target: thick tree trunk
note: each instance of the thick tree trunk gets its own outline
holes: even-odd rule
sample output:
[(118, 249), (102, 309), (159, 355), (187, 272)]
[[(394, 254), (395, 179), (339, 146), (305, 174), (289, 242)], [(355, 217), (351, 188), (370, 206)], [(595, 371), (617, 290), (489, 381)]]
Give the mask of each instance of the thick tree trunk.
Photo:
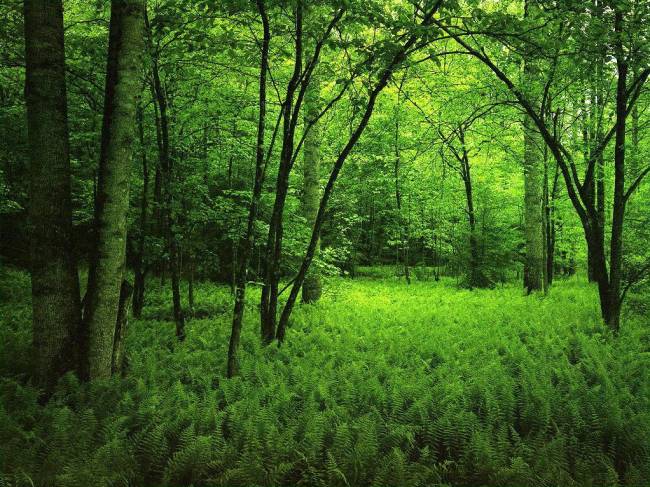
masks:
[[(303, 195), (302, 206), (303, 214), (309, 227), (313, 227), (317, 213), (320, 199), (320, 141), (321, 135), (316, 122), (319, 112), (320, 86), (317, 78), (313, 78), (312, 82), (307, 90), (305, 98), (305, 126), (312, 124), (311, 129), (304, 139), (303, 180)], [(320, 276), (317, 269), (312, 268), (306, 277), (302, 290), (302, 300), (306, 303), (316, 302), (322, 294), (322, 285)], [(318, 256), (320, 241), (315, 251), (315, 255)]]
[(137, 105), (140, 89), (139, 73), (143, 50), (143, 3), (138, 0), (113, 0), (111, 4), (111, 14), (102, 141), (102, 152), (100, 158), (98, 193), (96, 201), (97, 208), (96, 234), (97, 238), (92, 265), (89, 271), (89, 284), (84, 312), (84, 325), (88, 333), (87, 350), (87, 376), (91, 379), (111, 377), (112, 357), (121, 286), (125, 269), (125, 260), (129, 190)]
[(238, 373), (238, 363), (237, 354), (240, 340), (242, 324), (245, 306), (247, 275), (251, 253), (254, 247), (255, 235), (255, 226), (264, 177), (264, 143), (266, 116), (266, 86), (270, 37), (269, 22), (265, 7), (264, 0), (257, 0), (257, 6), (263, 23), (263, 37), (261, 55), (259, 85), (259, 107), (256, 152), (256, 168), (254, 185), (249, 210), (246, 233), (241, 245), (239, 260), (239, 271), (237, 275), (237, 283), (235, 291), (235, 300), (233, 318), (227, 361), (227, 376), (232, 377)]
[(77, 268), (72, 243), (72, 229), (69, 149), (62, 2), (55, 0), (26, 0), (24, 7), (25, 23), (26, 83), (25, 87), (30, 166), (30, 241), (35, 379), (49, 396), (62, 373), (75, 367), (76, 352), (81, 314)]

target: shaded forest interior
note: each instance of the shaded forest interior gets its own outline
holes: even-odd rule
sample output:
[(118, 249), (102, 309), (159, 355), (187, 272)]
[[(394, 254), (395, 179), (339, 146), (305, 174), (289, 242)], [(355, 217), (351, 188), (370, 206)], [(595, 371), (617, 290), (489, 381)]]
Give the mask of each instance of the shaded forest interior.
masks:
[(1, 0), (0, 43), (0, 486), (164, 485), (477, 486), (650, 486), (650, 215), (649, 154), (650, 1), (646, 0), (402, 0), (220, 0)]

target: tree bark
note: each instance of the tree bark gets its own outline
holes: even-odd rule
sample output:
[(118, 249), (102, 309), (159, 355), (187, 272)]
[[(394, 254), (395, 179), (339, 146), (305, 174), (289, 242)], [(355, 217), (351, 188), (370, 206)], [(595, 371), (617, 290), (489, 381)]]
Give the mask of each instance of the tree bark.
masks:
[(87, 378), (92, 379), (110, 377), (115, 329), (119, 305), (120, 291), (125, 269), (125, 261), (127, 226), (127, 215), (129, 207), (129, 190), (137, 105), (140, 89), (139, 76), (143, 50), (143, 3), (138, 0), (112, 0), (102, 140), (102, 149), (100, 157), (98, 191), (96, 202), (96, 239), (93, 260), (89, 274), (89, 283), (84, 314), (84, 322), (88, 335), (86, 355), (87, 365)]
[[(376, 104), (377, 98), (386, 86), (392, 75), (404, 62), (410, 49), (414, 46), (418, 39), (417, 34), (412, 34), (399, 46), (386, 67), (381, 70), (376, 84), (370, 93), (363, 115), (356, 127), (352, 132), (346, 144), (335, 161), (321, 199), (310, 241), (300, 268), (291, 288), (290, 294), (282, 311), (278, 327), (277, 338), (279, 343), (283, 342), (286, 332), (287, 325), (297, 297), (313, 259), (322, 225), (324, 221), (327, 205), (337, 179), (343, 165), (367, 126)], [(425, 26), (430, 24), (442, 2), (437, 2), (423, 17), (420, 25)]]
[[(296, 122), (294, 115), (294, 100), (301, 76), (303, 67), (302, 44), (303, 18), (303, 2), (298, 0), (295, 11), (295, 53), (293, 73), (288, 83), (286, 96), (283, 106), (283, 139), (276, 185), (275, 198), (267, 239), (265, 279), (261, 297), (261, 325), (262, 341), (267, 344), (272, 341), (276, 333), (277, 311), (279, 292), (279, 283), (281, 276), (281, 267), (283, 232), (283, 217), (294, 153), (294, 141)], [(299, 109), (300, 96), (295, 107)]]
[[(159, 161), (161, 176), (161, 197), (162, 201), (161, 218), (164, 229), (163, 233), (169, 252), (169, 267), (171, 278), (173, 313), (177, 338), (182, 342), (185, 338), (185, 320), (180, 296), (179, 255), (176, 232), (174, 228), (175, 220), (173, 209), (173, 166), (170, 154), (169, 120), (167, 113), (167, 98), (161, 82), (158, 61), (158, 54), (154, 52), (150, 40), (149, 47), (152, 51), (152, 67), (153, 91), (159, 118), (159, 127), (157, 131), (159, 154)], [(150, 38), (151, 32), (145, 10), (145, 25)], [(164, 262), (160, 278), (164, 280)]]
[[(524, 230), (526, 245), (524, 268), (524, 287), (527, 294), (539, 291), (546, 292), (546, 262), (545, 251), (546, 247), (543, 196), (543, 162), (539, 144), (541, 140), (530, 118), (526, 116), (523, 123), (524, 141)], [(526, 62), (524, 66), (524, 79), (531, 84), (534, 75), (530, 62)], [(527, 2), (527, 12), (529, 7)]]
[(524, 191), (526, 252), (524, 270), (524, 286), (528, 294), (538, 291), (545, 292), (546, 288), (545, 227), (543, 201), (543, 172), (539, 166), (539, 152), (530, 141), (530, 135), (526, 136), (524, 162)]
[(142, 161), (142, 166), (143, 186), (140, 207), (140, 226), (134, 268), (134, 273), (133, 298), (132, 309), (134, 317), (139, 319), (144, 305), (145, 285), (147, 271), (144, 260), (145, 244), (148, 227), (149, 170), (144, 137), (143, 109), (139, 104), (137, 114), (138, 128)]
[(34, 371), (35, 379), (48, 395), (52, 392), (60, 376), (75, 367), (81, 311), (77, 266), (73, 251), (69, 148), (62, 2), (55, 0), (26, 0), (24, 5), (25, 27), (26, 80), (25, 88), (30, 168), (30, 201), (29, 214), (33, 325)]
[(555, 213), (555, 204), (557, 195), (559, 176), (559, 170), (556, 164), (552, 185), (550, 191), (548, 191), (548, 182), (545, 183), (546, 191), (546, 201), (545, 205), (546, 217), (546, 243), (547, 241), (546, 258), (547, 272), (546, 272), (549, 288), (553, 282), (555, 269), (554, 268), (556, 236)]
[[(402, 194), (400, 181), (401, 159), (401, 155), (399, 143), (399, 114), (400, 94), (405, 78), (403, 76), (398, 91), (397, 106), (395, 114), (395, 131), (394, 148), (395, 152), (394, 169), (394, 177), (396, 204), (400, 238), (400, 243), (403, 268), (406, 282), (410, 285), (411, 283), (409, 263), (408, 240), (409, 229), (406, 221), (403, 216), (402, 207)], [(398, 247), (398, 264), (400, 251)]]
[(127, 281), (123, 279), (120, 289), (118, 312), (115, 327), (115, 334), (113, 346), (112, 363), (112, 374), (124, 375), (126, 366), (125, 353), (125, 340), (128, 324), (128, 317), (131, 298), (133, 291), (133, 286)]
[(625, 187), (626, 125), (628, 113), (628, 97), (627, 86), (628, 64), (620, 38), (623, 34), (623, 12), (618, 8), (615, 12), (614, 28), (617, 35), (617, 40), (615, 44), (615, 53), (618, 77), (616, 95), (616, 125), (614, 155), (614, 185), (612, 219), (612, 225), (610, 243), (610, 279), (608, 306), (606, 320), (612, 330), (618, 332), (620, 325), (623, 237), (623, 228), (625, 212)]
[(188, 290), (188, 305), (190, 313), (190, 317), (194, 315), (194, 306), (195, 302), (194, 295), (194, 288), (195, 266), (195, 261), (194, 256), (190, 255), (188, 258), (189, 262)]
[(469, 234), (470, 258), (469, 287), (487, 287), (488, 283), (480, 268), (480, 256), (476, 225), (476, 214), (474, 206), (473, 189), (471, 174), (471, 167), (469, 161), (469, 157), (466, 149), (463, 135), (461, 138), (463, 149), (461, 161), (462, 167), (461, 173), (463, 178), (466, 200), (468, 220), (470, 233)]
[[(313, 78), (312, 82), (306, 92), (305, 101), (305, 127), (312, 123), (311, 129), (304, 139), (303, 180), (303, 192), (302, 211), (308, 225), (313, 228), (320, 199), (320, 149), (321, 135), (316, 122), (319, 112), (320, 85), (318, 78)], [(321, 278), (317, 269), (312, 269), (306, 277), (302, 290), (302, 300), (306, 303), (313, 303), (320, 299), (322, 292)], [(320, 247), (320, 240), (314, 253), (317, 257)]]
[(232, 377), (238, 373), (239, 368), (237, 354), (240, 340), (242, 324), (245, 307), (245, 303), (247, 276), (251, 253), (254, 246), (255, 228), (264, 176), (264, 143), (266, 116), (266, 86), (270, 37), (269, 21), (265, 6), (264, 0), (257, 0), (257, 6), (263, 23), (263, 37), (261, 53), (259, 84), (259, 107), (256, 152), (256, 166), (254, 186), (250, 204), (245, 237), (240, 244), (241, 248), (239, 259), (239, 269), (237, 276), (232, 326), (227, 361), (227, 376)]

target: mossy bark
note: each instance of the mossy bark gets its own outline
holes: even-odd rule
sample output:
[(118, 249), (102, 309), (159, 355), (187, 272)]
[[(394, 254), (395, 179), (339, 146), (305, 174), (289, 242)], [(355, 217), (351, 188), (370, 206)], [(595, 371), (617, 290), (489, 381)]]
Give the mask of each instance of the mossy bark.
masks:
[(129, 207), (129, 185), (136, 127), (136, 111), (140, 90), (140, 73), (143, 49), (143, 3), (139, 0), (112, 0), (111, 10), (105, 100), (96, 213), (96, 244), (90, 273), (84, 320), (87, 334), (87, 377), (91, 379), (110, 377), (112, 369), (114, 340), (120, 300), (120, 291), (124, 274), (127, 227), (127, 215)]
[(75, 366), (75, 343), (80, 322), (80, 310), (79, 283), (75, 258), (73, 253), (70, 181), (70, 170), (62, 2), (55, 0), (26, 0), (24, 6), (25, 24), (26, 82), (25, 86), (30, 164), (30, 246), (32, 287), (34, 371), (37, 382), (49, 393), (53, 388), (61, 374)]
[(524, 121), (524, 206), (526, 251), (524, 269), (524, 286), (527, 293), (538, 291), (545, 291), (546, 285), (546, 245), (543, 191), (544, 184), (543, 179), (544, 174), (542, 154), (538, 146), (541, 142), (528, 117)]
[[(524, 288), (528, 294), (538, 291), (545, 292), (547, 287), (546, 264), (546, 234), (544, 192), (544, 165), (542, 149), (543, 141), (532, 120), (527, 115), (523, 122), (524, 141), (524, 232), (526, 244), (524, 266)], [(526, 60), (523, 69), (523, 80), (529, 86), (534, 86), (535, 74), (535, 66), (531, 60)], [(538, 15), (538, 8), (531, 2), (527, 0), (525, 4), (525, 17)]]
[(126, 369), (125, 346), (125, 339), (128, 326), (128, 321), (129, 309), (132, 301), (131, 298), (134, 288), (128, 281), (123, 280), (121, 285), (120, 292), (113, 347), (112, 362), (112, 374), (124, 375)]
[[(316, 120), (319, 114), (320, 87), (318, 79), (314, 76), (306, 92), (305, 99), (305, 126), (312, 124), (304, 140), (303, 179), (303, 188), (302, 211), (309, 227), (313, 227), (316, 217), (320, 200), (320, 147), (321, 135)], [(313, 266), (305, 279), (302, 290), (302, 300), (306, 303), (311, 303), (320, 299), (322, 292), (322, 284), (318, 269)], [(316, 258), (320, 249), (320, 243), (318, 243), (315, 252)]]

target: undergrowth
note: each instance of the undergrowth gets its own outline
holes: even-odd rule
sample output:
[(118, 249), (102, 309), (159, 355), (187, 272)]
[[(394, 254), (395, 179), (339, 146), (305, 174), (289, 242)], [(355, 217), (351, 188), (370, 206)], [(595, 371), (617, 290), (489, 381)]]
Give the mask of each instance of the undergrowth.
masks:
[(45, 407), (37, 404), (37, 391), (29, 385), (29, 282), (23, 273), (5, 271), (0, 286), (0, 373), (0, 486), (264, 486), (287, 485), (328, 486), (650, 486), (650, 330), (639, 316), (628, 316), (618, 339), (609, 335), (600, 322), (593, 288), (577, 281), (557, 283), (548, 297), (523, 297), (518, 286), (482, 291), (458, 290), (448, 281), (405, 284), (391, 280), (330, 280), (322, 303), (297, 308), (285, 346), (260, 347), (257, 337), (258, 324), (254, 296), (247, 312), (241, 355), (241, 376), (228, 380), (223, 377), (232, 303), (227, 289), (207, 284), (197, 286), (195, 318), (188, 322), (186, 343), (176, 343), (168, 296), (158, 289), (150, 292), (142, 320), (131, 320), (128, 340), (129, 372), (126, 378), (80, 385), (71, 374), (63, 379), (54, 398)]

